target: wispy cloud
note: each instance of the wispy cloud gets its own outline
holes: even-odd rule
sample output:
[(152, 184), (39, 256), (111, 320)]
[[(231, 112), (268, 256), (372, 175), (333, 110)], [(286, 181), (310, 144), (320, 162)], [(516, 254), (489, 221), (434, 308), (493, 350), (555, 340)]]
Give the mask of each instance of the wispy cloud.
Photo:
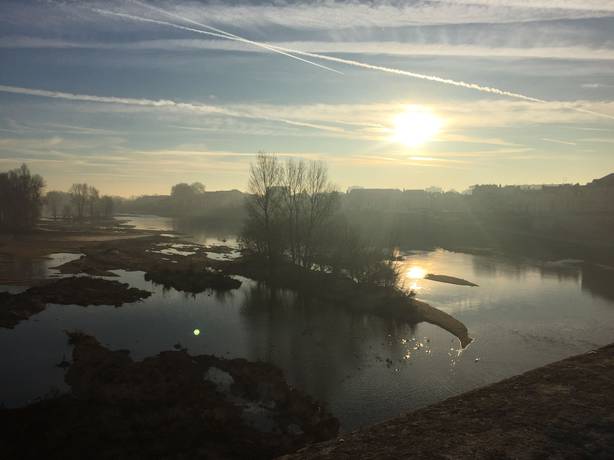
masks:
[[(168, 118), (157, 122), (167, 126), (179, 125), (176, 129), (221, 129), (239, 132), (246, 130), (246, 125), (221, 124), (215, 120), (225, 117), (252, 123), (265, 123), (259, 128), (267, 130), (266, 124), (278, 123), (301, 130), (310, 135), (317, 133), (341, 138), (370, 140), (386, 140), (395, 116), (404, 110), (406, 104), (426, 104), (446, 123), (440, 139), (452, 142), (474, 142), (495, 143), (509, 142), (504, 139), (492, 139), (486, 136), (472, 137), (460, 130), (560, 124), (589, 123), (600, 119), (592, 113), (597, 111), (614, 117), (614, 101), (587, 101), (538, 103), (525, 101), (501, 100), (456, 101), (448, 103), (416, 100), (399, 101), (365, 104), (324, 104), (286, 105), (256, 103), (215, 106), (191, 102), (179, 102), (171, 100), (156, 100), (79, 94), (0, 85), (0, 92), (65, 100), (89, 105), (78, 105), (74, 109), (83, 112), (92, 111), (131, 112), (136, 109), (158, 113), (161, 109), (170, 115), (182, 116), (173, 123)], [(76, 129), (73, 125), (47, 123), (42, 129), (62, 129), (75, 132), (90, 132), (88, 128)], [(188, 126), (186, 116), (196, 116)], [(17, 125), (11, 124), (7, 129), (14, 129)], [(608, 129), (595, 126), (590, 129)]]
[(558, 139), (547, 138), (543, 138), (540, 140), (544, 141), (561, 145), (576, 146), (577, 144), (576, 142), (572, 142)]
[[(475, 83), (468, 82), (432, 75), (428, 75), (379, 65), (375, 65), (355, 60), (347, 59), (326, 55), (273, 46), (274, 49), (288, 53), (295, 54), (342, 64), (399, 75), (430, 81), (503, 96), (534, 102), (547, 102), (541, 99), (514, 92), (492, 87), (485, 86)], [(171, 22), (156, 20), (128, 14), (112, 12), (107, 10), (96, 9), (92, 10), (104, 14), (112, 15), (143, 22), (147, 22), (157, 24), (201, 34), (215, 36), (233, 41), (246, 41), (243, 39), (237, 38), (231, 34), (223, 35), (226, 32), (217, 33), (180, 25)]]
[(586, 83), (581, 85), (584, 88), (590, 89), (609, 88), (614, 88), (614, 85), (599, 83)]
[(577, 141), (584, 142), (593, 143), (597, 143), (614, 144), (614, 138), (581, 138)]
[[(270, 41), (272, 46), (314, 53), (339, 53), (369, 55), (383, 55), (412, 57), (421, 56), (435, 56), (465, 58), (513, 58), (581, 61), (592, 60), (614, 61), (614, 52), (612, 48), (580, 46), (536, 46), (530, 47), (494, 46), (442, 43), (417, 43), (393, 41)], [(0, 37), (0, 48), (47, 48), (68, 49), (79, 48), (86, 49), (186, 51), (213, 50), (239, 52), (266, 52), (266, 50), (253, 47), (247, 47), (243, 44), (235, 41), (199, 39), (155, 39), (124, 42), (100, 42), (72, 41), (22, 36)], [(600, 88), (613, 86), (600, 83), (586, 83), (581, 85), (584, 88)]]
[(240, 3), (227, 4), (223, 3), (209, 4), (205, 7), (198, 3), (186, 3), (168, 2), (162, 3), (163, 7), (179, 15), (189, 17), (196, 21), (202, 22), (214, 20), (218, 23), (240, 27), (252, 27), (263, 28), (276, 26), (310, 30), (388, 27), (403, 27), (409, 25), (423, 25), (527, 22), (566, 19), (575, 19), (610, 16), (614, 9), (614, 5), (610, 0), (570, 1), (561, 0), (545, 1), (504, 1), (488, 0), (408, 2), (378, 1), (369, 2), (321, 0), (301, 3), (282, 1), (258, 4)]
[(0, 92), (17, 94), (40, 97), (86, 102), (94, 102), (108, 104), (114, 104), (161, 109), (167, 109), (192, 112), (201, 114), (216, 115), (243, 118), (253, 118), (327, 131), (342, 132), (342, 128), (294, 120), (278, 118), (273, 116), (257, 115), (253, 113), (241, 112), (220, 107), (202, 104), (180, 102), (164, 99), (156, 100), (131, 98), (108, 96), (100, 96), (53, 91), (39, 89), (0, 85)]

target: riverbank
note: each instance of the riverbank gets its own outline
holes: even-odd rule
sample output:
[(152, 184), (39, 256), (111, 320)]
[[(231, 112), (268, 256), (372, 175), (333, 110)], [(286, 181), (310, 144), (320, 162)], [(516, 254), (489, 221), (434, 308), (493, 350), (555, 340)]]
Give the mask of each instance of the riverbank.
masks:
[(32, 232), (16, 234), (0, 234), (0, 257), (41, 258), (52, 253), (65, 252), (63, 253), (78, 252), (82, 248), (108, 241), (139, 238), (153, 235), (159, 232), (132, 229), (122, 225), (121, 221), (113, 219), (100, 221), (77, 223), (58, 221), (43, 221)]
[(192, 355), (177, 343), (176, 350), (163, 352), (139, 361), (133, 360), (126, 350), (109, 350), (91, 336), (74, 332), (68, 334), (73, 347), (72, 363), (64, 362), (58, 365), (67, 369), (65, 379), (71, 390), (68, 394), (54, 395), (23, 408), (0, 410), (0, 436), (4, 458), (164, 458), (267, 459), (292, 451), (308, 443), (332, 438), (338, 433), (339, 422), (319, 402), (287, 384), (283, 373), (271, 364), (240, 359), (225, 359), (210, 355)]
[(113, 305), (118, 307), (126, 303), (133, 303), (149, 297), (152, 293), (132, 287), (125, 283), (98, 278), (82, 277), (67, 277), (55, 280), (51, 280), (30, 288), (23, 292), (16, 294), (12, 294), (5, 292), (0, 292), (0, 328), (12, 328), (22, 321), (28, 320), (32, 316), (43, 311), (48, 303), (66, 305), (77, 305), (85, 307), (91, 305)]
[(294, 454), (285, 456), (283, 460), (414, 458), (425, 459), (442, 458), (466, 458), (481, 459), (504, 458), (526, 459), (533, 458), (585, 458), (600, 459), (611, 458), (614, 453), (614, 344), (600, 349), (566, 359), (446, 400), (442, 402), (370, 427), (342, 435), (334, 440), (308, 446)]

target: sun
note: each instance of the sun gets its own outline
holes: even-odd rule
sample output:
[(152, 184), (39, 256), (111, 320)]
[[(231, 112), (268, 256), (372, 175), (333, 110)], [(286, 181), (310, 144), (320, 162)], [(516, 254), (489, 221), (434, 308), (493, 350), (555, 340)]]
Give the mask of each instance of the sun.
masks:
[(440, 119), (432, 111), (425, 107), (412, 105), (407, 107), (405, 111), (397, 116), (394, 120), (394, 129), (393, 140), (409, 147), (417, 146), (426, 142), (435, 136), (440, 131), (442, 123)]

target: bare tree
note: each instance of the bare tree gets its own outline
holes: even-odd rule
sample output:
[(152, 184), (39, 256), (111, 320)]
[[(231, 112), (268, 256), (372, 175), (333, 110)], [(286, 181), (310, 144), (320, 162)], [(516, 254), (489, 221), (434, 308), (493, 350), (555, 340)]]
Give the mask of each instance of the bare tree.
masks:
[(287, 221), (287, 226), (290, 254), (293, 263), (297, 263), (300, 252), (299, 248), (301, 239), (301, 220), (304, 203), (306, 168), (306, 161), (291, 159), (286, 162), (284, 172), (282, 176), (283, 192), (283, 200)]
[(105, 218), (109, 218), (113, 216), (114, 212), (115, 204), (113, 198), (110, 196), (106, 195), (101, 198), (101, 205), (103, 214)]
[(275, 224), (279, 216), (281, 195), (280, 191), (283, 175), (283, 170), (277, 158), (272, 155), (260, 152), (257, 157), (255, 163), (250, 164), (250, 173), (248, 188), (251, 196), (247, 203), (249, 216), (247, 229), (248, 237), (259, 249), (263, 249), (269, 262), (274, 263), (280, 246), (281, 233)]
[(60, 208), (62, 204), (63, 200), (63, 193), (58, 191), (49, 191), (45, 197), (45, 203), (48, 209), (49, 214), (50, 213), (54, 220), (58, 220), (57, 219), (60, 213)]
[(71, 196), (71, 200), (75, 208), (76, 212), (76, 219), (82, 220), (84, 216), (86, 204), (88, 203), (89, 187), (86, 183), (77, 183), (72, 185), (69, 191)]
[(338, 200), (338, 196), (328, 178), (328, 170), (326, 164), (321, 161), (310, 161), (306, 169), (305, 180), (305, 202), (304, 216), (301, 227), (302, 233), (302, 244), (300, 256), (301, 264), (306, 267), (311, 268), (316, 251), (318, 239), (323, 237), (323, 231), (330, 218), (335, 211)]
[(87, 193), (87, 202), (89, 206), (89, 215), (91, 219), (98, 217), (98, 206), (100, 198), (99, 192), (96, 188), (92, 186), (88, 186)]
[(251, 165), (250, 172), (249, 190), (252, 195), (248, 202), (249, 216), (244, 234), (244, 241), (249, 242), (257, 252), (266, 254), (270, 262), (280, 255), (289, 255), (293, 263), (311, 269), (327, 224), (336, 209), (337, 195), (328, 179), (327, 166), (322, 162), (307, 162), (303, 160), (289, 160), (282, 165), (275, 156), (259, 153), (255, 163)]

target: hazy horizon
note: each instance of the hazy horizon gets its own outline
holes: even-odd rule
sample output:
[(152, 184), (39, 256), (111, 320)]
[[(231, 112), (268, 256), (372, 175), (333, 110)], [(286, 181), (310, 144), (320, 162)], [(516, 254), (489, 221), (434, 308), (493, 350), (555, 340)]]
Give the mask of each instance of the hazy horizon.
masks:
[(340, 191), (352, 186), (379, 188), (421, 189), (433, 186), (461, 191), (480, 183), (512, 184), (585, 183), (614, 172), (614, 1), (552, 1), (494, 0), (344, 3), (328, 1), (293, 2), (241, 1), (234, 2), (118, 1), (8, 1), (0, 5), (0, 60), (5, 64), (0, 69), (0, 171), (14, 168), (24, 163), (47, 180), (47, 190), (67, 190), (73, 182), (88, 182), (109, 195), (168, 194), (173, 183), (201, 181), (210, 190), (246, 189), (249, 164), (259, 151), (327, 161), (332, 179)]

